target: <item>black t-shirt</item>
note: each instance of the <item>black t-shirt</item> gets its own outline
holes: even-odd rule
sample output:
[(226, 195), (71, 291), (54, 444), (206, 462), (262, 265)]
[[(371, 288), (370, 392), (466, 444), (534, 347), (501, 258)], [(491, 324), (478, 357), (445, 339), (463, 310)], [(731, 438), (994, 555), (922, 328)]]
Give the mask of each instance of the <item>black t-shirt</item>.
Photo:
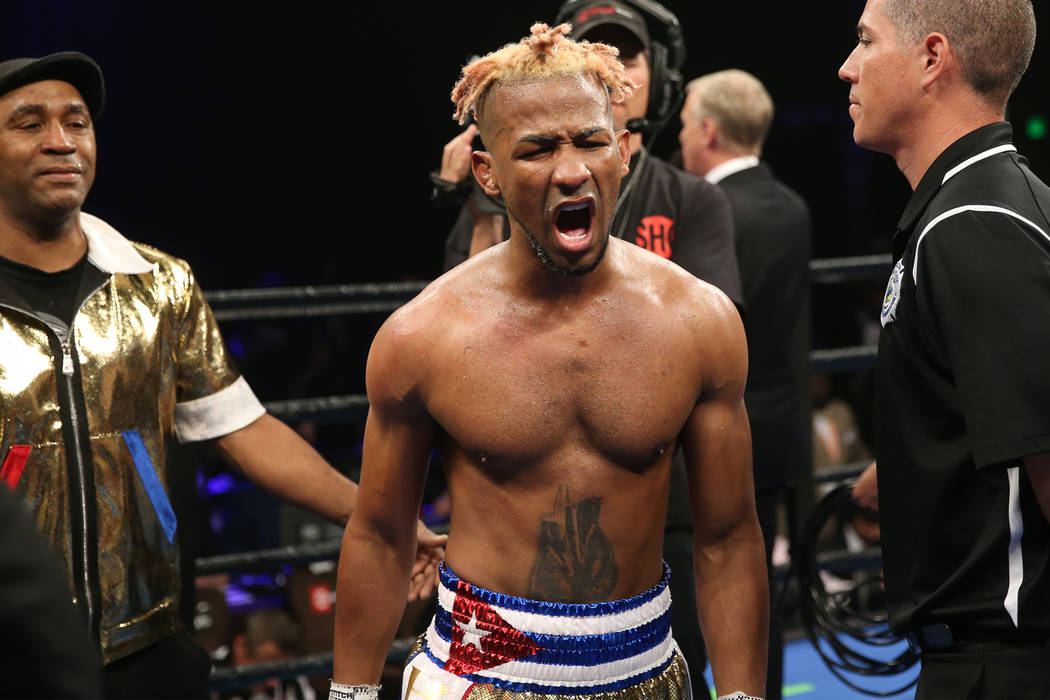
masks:
[(1021, 458), (1050, 450), (1050, 221), (1050, 192), (1012, 147), (1010, 124), (998, 123), (974, 131), (953, 144), (936, 160), (920, 182), (902, 218), (894, 242), (895, 265), (884, 301), (878, 359), (877, 459), (886, 593), (893, 629), (940, 622), (990, 638), (1050, 633), (1050, 528), (1041, 513)]
[(68, 269), (52, 273), (47, 272), (9, 260), (0, 256), (0, 274), (22, 298), (33, 311), (54, 327), (52, 319), (58, 319), (67, 329), (71, 324), (75, 311), (87, 257), (86, 251), (78, 262)]

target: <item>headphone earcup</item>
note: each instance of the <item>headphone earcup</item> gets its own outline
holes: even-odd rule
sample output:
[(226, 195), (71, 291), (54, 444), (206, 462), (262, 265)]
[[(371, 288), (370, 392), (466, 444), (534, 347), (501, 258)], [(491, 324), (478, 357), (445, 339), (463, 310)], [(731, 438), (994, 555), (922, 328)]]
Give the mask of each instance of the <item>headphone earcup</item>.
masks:
[(568, 0), (567, 2), (563, 3), (554, 22), (554, 26), (557, 26), (563, 23), (570, 22), (574, 19), (576, 8), (588, 0)]
[[(650, 31), (649, 62), (650, 66), (649, 105), (645, 117), (655, 130), (659, 130), (677, 108), (683, 93), (683, 78), (680, 70), (685, 58), (685, 47), (677, 18), (659, 3), (652, 0), (619, 0), (639, 11)], [(555, 24), (570, 22), (581, 7), (590, 4), (594, 0), (566, 0), (560, 7)]]
[(666, 113), (671, 105), (671, 95), (667, 92), (668, 84), (667, 50), (660, 42), (652, 41), (650, 45), (650, 74), (649, 101), (647, 116), (650, 120)]

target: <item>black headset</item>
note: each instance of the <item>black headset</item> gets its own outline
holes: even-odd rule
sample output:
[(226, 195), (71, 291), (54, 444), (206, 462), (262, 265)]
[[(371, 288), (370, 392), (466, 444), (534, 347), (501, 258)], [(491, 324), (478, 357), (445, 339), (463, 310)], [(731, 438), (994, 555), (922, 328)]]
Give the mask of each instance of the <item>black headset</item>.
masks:
[[(686, 56), (686, 48), (680, 25), (676, 16), (661, 5), (651, 0), (617, 0), (640, 12), (650, 33), (649, 59), (651, 74), (648, 108), (644, 118), (628, 120), (627, 129), (642, 133), (648, 141), (661, 131), (669, 119), (677, 113), (684, 97), (684, 90), (682, 70)], [(559, 10), (555, 24), (570, 22), (581, 8), (594, 4), (596, 0), (567, 0)]]

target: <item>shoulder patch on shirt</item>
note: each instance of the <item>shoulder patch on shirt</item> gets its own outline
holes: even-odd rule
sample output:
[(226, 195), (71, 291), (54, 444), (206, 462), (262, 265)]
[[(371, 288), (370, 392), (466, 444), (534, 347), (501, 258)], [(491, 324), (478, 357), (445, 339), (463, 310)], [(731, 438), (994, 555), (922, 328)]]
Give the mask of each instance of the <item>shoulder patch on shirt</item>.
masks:
[(898, 260), (891, 273), (887, 286), (884, 298), (881, 314), (881, 326), (884, 328), (889, 324), (895, 321), (897, 306), (900, 299), (901, 291), (901, 285), (903, 273), (903, 259)]

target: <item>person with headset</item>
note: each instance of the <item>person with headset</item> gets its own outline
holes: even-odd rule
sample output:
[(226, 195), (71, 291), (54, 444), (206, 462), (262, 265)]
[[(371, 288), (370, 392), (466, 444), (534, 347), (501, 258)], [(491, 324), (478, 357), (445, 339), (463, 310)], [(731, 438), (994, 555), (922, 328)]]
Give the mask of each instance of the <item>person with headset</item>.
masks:
[[(618, 207), (610, 235), (633, 242), (673, 261), (699, 278), (720, 288), (742, 310), (743, 304), (729, 203), (718, 187), (673, 166), (644, 147), (678, 111), (683, 97), (681, 67), (685, 60), (685, 47), (678, 19), (664, 7), (649, 0), (571, 0), (561, 6), (554, 24), (570, 23), (573, 38), (604, 42), (616, 47), (629, 75), (642, 86), (632, 98), (613, 108), (616, 127), (631, 131), (631, 173), (623, 179)], [(476, 253), (509, 237), (502, 202), (485, 196), (470, 179), (469, 163), (478, 128), (472, 123), (444, 147), (440, 170), (430, 174), (434, 184), (433, 198), (436, 203), (462, 205), (458, 218), (445, 241), (445, 271)]]
[[(569, 22), (574, 38), (607, 43), (617, 48), (628, 75), (642, 85), (635, 95), (613, 108), (616, 127), (630, 130), (630, 174), (621, 181), (620, 196), (610, 235), (631, 241), (678, 264), (695, 276), (720, 288), (742, 311), (744, 306), (729, 201), (717, 186), (676, 167), (649, 152), (646, 146), (678, 111), (684, 94), (681, 67), (685, 60), (685, 46), (677, 17), (662, 6), (648, 0), (571, 0), (561, 6), (555, 23)], [(468, 166), (478, 128), (473, 123), (445, 146), (441, 169), (433, 175), (436, 201), (454, 201), (466, 195), (467, 201), (445, 243), (445, 270), (510, 236), (501, 203), (462, 183), (473, 183)], [(706, 651), (697, 621), (693, 590), (692, 519), (687, 494), (684, 460), (679, 450), (672, 463), (672, 486), (663, 546), (664, 555), (672, 570), (671, 591), (677, 605), (672, 610), (674, 635), (689, 666), (694, 697), (708, 697), (703, 671), (707, 664)]]

